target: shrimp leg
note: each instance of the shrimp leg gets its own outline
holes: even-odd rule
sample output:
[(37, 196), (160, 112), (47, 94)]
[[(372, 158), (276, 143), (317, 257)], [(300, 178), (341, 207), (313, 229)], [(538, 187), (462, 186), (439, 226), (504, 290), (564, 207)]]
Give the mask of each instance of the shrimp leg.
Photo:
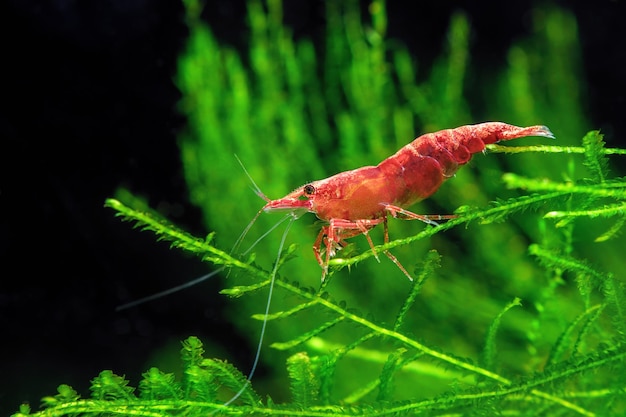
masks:
[(459, 217), (456, 215), (420, 215), (395, 205), (385, 203), (381, 203), (385, 210), (389, 212), (394, 218), (401, 218), (407, 220), (419, 220), (425, 223), (430, 224), (436, 226), (438, 225), (437, 221), (453, 219)]
[[(339, 250), (347, 244), (346, 239), (363, 234), (366, 238), (375, 258), (380, 262), (375, 246), (368, 233), (370, 229), (383, 222), (384, 232), (384, 243), (388, 243), (389, 239), (387, 215), (383, 215), (379, 218), (375, 219), (362, 219), (353, 221), (341, 219), (331, 219), (329, 225), (323, 226), (314, 243), (313, 250), (317, 261), (323, 270), (322, 275), (322, 280), (324, 280), (328, 272), (328, 265), (331, 258), (335, 256), (337, 250)], [(393, 254), (388, 250), (384, 250), (383, 253), (406, 275), (409, 280), (413, 280), (411, 276)], [(420, 218), (419, 215), (409, 212), (415, 219)], [(422, 220), (428, 218), (428, 216), (421, 216)], [(322, 252), (325, 252), (324, 260), (322, 257)], [(444, 216), (436, 216), (438, 220)], [(395, 211), (405, 211), (401, 209)], [(324, 250), (321, 249), (323, 244)]]

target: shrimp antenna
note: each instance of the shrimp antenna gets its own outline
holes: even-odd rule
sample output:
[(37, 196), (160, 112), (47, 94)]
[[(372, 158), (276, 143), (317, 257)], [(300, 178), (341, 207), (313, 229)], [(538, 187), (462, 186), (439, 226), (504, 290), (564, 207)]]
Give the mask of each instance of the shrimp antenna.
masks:
[(245, 391), (254, 375), (259, 361), (264, 338), (265, 334), (272, 297), (278, 267), (281, 255), (283, 250), (286, 237), (291, 226), (296, 219), (296, 217), (288, 215), (273, 227), (272, 230), (279, 224), (290, 217), (290, 221), (287, 225), (283, 233), (278, 250), (276, 261), (272, 270), (270, 278), (270, 282), (268, 296), (262, 325), (254, 361), (245, 383), (237, 393), (230, 399), (223, 404), (223, 406), (228, 406), (238, 399)]
[[(197, 278), (182, 284), (130, 302), (120, 305), (115, 308), (116, 312), (122, 311), (153, 300), (170, 295), (198, 284), (224, 271), (228, 266), (223, 266)], [(243, 254), (245, 256), (261, 241), (288, 218), (293, 216), (288, 214), (284, 218), (280, 220), (269, 229), (253, 243), (248, 248)], [(234, 253), (239, 247), (245, 236), (252, 226), (262, 211), (262, 209), (246, 227), (237, 240), (230, 253)]]
[(168, 289), (133, 301), (118, 306), (114, 309), (117, 312), (160, 298), (185, 289), (191, 287), (204, 281), (216, 275), (226, 269), (226, 266), (223, 266), (215, 270), (185, 283)]
[[(277, 222), (269, 229), (258, 238), (255, 242), (250, 245), (247, 250), (242, 253), (243, 256), (247, 255), (256, 245), (266, 237), (275, 229), (281, 224), (288, 219), (291, 218), (296, 219), (290, 214), (286, 214), (282, 219)], [(247, 233), (258, 216), (258, 213), (255, 217), (244, 230), (240, 236), (237, 240), (234, 245), (231, 253), (237, 250), (244, 238)]]
[[(263, 207), (247, 225), (235, 242), (231, 250), (231, 254), (236, 252), (247, 234), (263, 211)], [(267, 202), (270, 201), (260, 189), (239, 158), (235, 153), (234, 156), (240, 165), (245, 174), (251, 182), (254, 192), (260, 197)], [(279, 221), (256, 240), (243, 254), (245, 256), (264, 238), (292, 215), (288, 214), (283, 219)]]
[(234, 154), (234, 156), (240, 165), (242, 169), (252, 184), (254, 192), (265, 201), (268, 202), (270, 201), (268, 197), (263, 193), (247, 170), (242, 162), (236, 154)]
[[(182, 284), (121, 305), (117, 306), (114, 310), (117, 312), (125, 310), (147, 302), (161, 298), (196, 285), (224, 271), (228, 266), (223, 266), (217, 269), (190, 281)], [(248, 224), (235, 242), (229, 254), (236, 253), (243, 240), (263, 210), (261, 209)], [(253, 243), (248, 248), (243, 254), (245, 256), (262, 240), (270, 233), (291, 216), (294, 216), (288, 214), (268, 230)], [(266, 201), (270, 200), (265, 196), (246, 169), (236, 154), (235, 157), (253, 186), (253, 189), (257, 195)]]

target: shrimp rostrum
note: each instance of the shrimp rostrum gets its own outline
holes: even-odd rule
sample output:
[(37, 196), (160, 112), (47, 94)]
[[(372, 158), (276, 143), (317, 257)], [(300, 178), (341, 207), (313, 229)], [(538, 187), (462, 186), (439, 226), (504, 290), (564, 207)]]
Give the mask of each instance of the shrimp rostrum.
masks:
[[(307, 183), (281, 198), (274, 200), (266, 199), (267, 203), (261, 210), (267, 212), (283, 210), (311, 212), (326, 223), (317, 236), (313, 248), (316, 259), (322, 269), (322, 281), (327, 276), (329, 260), (346, 244), (345, 240), (361, 234), (365, 235), (374, 254), (378, 259), (374, 245), (368, 234), (369, 230), (382, 223), (384, 227), (384, 242), (388, 243), (387, 216), (421, 220), (430, 223), (455, 217), (444, 216), (420, 215), (407, 210), (411, 205), (434, 194), (444, 181), (455, 174), (459, 167), (467, 163), (473, 154), (485, 150), (485, 145), (528, 136), (554, 137), (551, 131), (545, 126), (518, 127), (500, 122), (487, 122), (479, 124), (462, 126), (454, 129), (448, 129), (420, 136), (377, 165), (364, 167), (339, 173), (328, 178)], [(383, 251), (402, 271), (411, 280), (410, 274), (389, 251)]]

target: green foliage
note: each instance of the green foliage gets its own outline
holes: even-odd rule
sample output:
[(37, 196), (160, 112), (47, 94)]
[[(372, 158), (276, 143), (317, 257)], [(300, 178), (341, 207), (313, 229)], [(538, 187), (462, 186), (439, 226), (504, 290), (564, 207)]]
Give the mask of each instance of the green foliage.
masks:
[[(269, 320), (262, 360), (285, 375), (285, 382), (268, 387), (262, 378), (249, 382), (241, 371), (221, 360), (205, 358), (200, 341), (192, 336), (183, 343), (181, 377), (151, 367), (134, 391), (125, 379), (105, 370), (92, 381), (92, 398), (82, 400), (72, 388), (62, 384), (57, 395), (43, 399), (44, 410), (34, 413), (24, 405), (16, 416), (107, 415), (165, 416), (170, 415), (410, 415), (623, 415), (626, 411), (626, 305), (623, 263), (626, 181), (611, 176), (609, 155), (626, 155), (626, 150), (605, 148), (600, 132), (588, 132), (576, 70), (580, 67), (575, 19), (564, 9), (534, 8), (532, 36), (515, 44), (508, 53), (508, 67), (489, 77), (490, 84), (473, 85), (478, 97), (467, 98), (467, 84), (481, 78), (481, 64), (472, 60), (468, 42), (471, 26), (462, 14), (453, 15), (442, 55), (425, 74), (403, 46), (385, 39), (386, 21), (384, 1), (370, 4), (370, 22), (363, 22), (356, 2), (327, 2), (327, 34), (323, 49), (306, 39), (295, 41), (282, 22), (281, 1), (249, 1), (250, 49), (245, 57), (218, 43), (200, 17), (200, 7), (195, 0), (186, 0), (189, 46), (180, 60), (177, 81), (184, 98), (180, 105), (190, 124), (179, 142), (192, 201), (202, 208), (210, 235), (201, 239), (177, 228), (129, 194), (105, 202), (123, 219), (230, 273), (223, 294), (232, 297), (231, 319), (256, 342), (259, 320)], [(272, 233), (254, 247), (254, 253), (230, 251), (239, 233), (264, 203), (249, 190), (247, 178), (232, 155), (236, 153), (265, 194), (274, 198), (309, 180), (380, 161), (420, 133), (487, 119), (500, 120), (519, 125), (548, 124), (559, 142), (525, 138), (522, 146), (489, 146), (490, 156), (479, 155), (427, 201), (411, 209), (417, 212), (455, 212), (459, 217), (436, 226), (390, 220), (391, 242), (375, 247), (378, 253), (389, 248), (416, 278), (410, 283), (389, 260), (375, 261), (374, 252), (358, 236), (330, 262), (330, 277), (320, 286), (321, 272), (309, 249), (319, 228), (310, 226), (312, 216), (302, 216), (287, 235), (288, 247), (276, 262), (279, 239)], [(272, 216), (261, 214), (244, 241), (253, 243), (276, 223)], [(264, 314), (267, 289), (275, 278), (276, 291), (270, 314)], [(223, 405), (245, 386), (245, 391), (233, 404)], [(371, 230), (375, 243), (383, 240), (379, 230)]]
[[(295, 353), (287, 362), (291, 383), (292, 403), (278, 407), (269, 400), (265, 406), (251, 388), (247, 389), (237, 404), (224, 408), (217, 394), (221, 388), (233, 393), (247, 382), (244, 376), (224, 361), (205, 359), (200, 341), (193, 337), (184, 342), (182, 351), (183, 377), (180, 383), (171, 375), (153, 368), (144, 375), (137, 395), (125, 379), (105, 370), (92, 381), (92, 398), (83, 400), (69, 387), (62, 385), (57, 396), (45, 400), (46, 409), (41, 415), (92, 414), (113, 414), (149, 416), (178, 414), (201, 415), (214, 411), (226, 414), (272, 414), (276, 412), (303, 415), (348, 415), (365, 412), (373, 414), (432, 412), (454, 412), (470, 405), (483, 409), (496, 400), (500, 410), (525, 408), (529, 410), (557, 408), (589, 416), (607, 402), (623, 412), (624, 402), (620, 401), (623, 365), (626, 355), (626, 346), (623, 342), (623, 320), (617, 333), (600, 322), (601, 307), (595, 307), (574, 320), (555, 345), (555, 352), (545, 369), (514, 380), (502, 374), (415, 339), (400, 331), (404, 319), (416, 300), (427, 274), (431, 276), (441, 257), (433, 252), (423, 264), (422, 272), (399, 311), (396, 322), (390, 326), (381, 325), (353, 311), (324, 292), (313, 292), (281, 279), (276, 282), (279, 287), (302, 300), (299, 308), (273, 314), (271, 319), (287, 320), (304, 312), (328, 317), (327, 321), (309, 335), (288, 342), (280, 348), (302, 347), (312, 336), (326, 333), (328, 328), (344, 321), (366, 330), (366, 336), (349, 346), (331, 349), (337, 357), (345, 358), (362, 344), (374, 338), (386, 343), (391, 349), (380, 348), (372, 352), (359, 352), (362, 357), (381, 364), (380, 374), (374, 383), (360, 382), (361, 388), (357, 395), (352, 394), (337, 402), (336, 395), (322, 396), (322, 380), (335, 373), (339, 362), (318, 357), (311, 358), (306, 352)], [(395, 402), (392, 388), (401, 370), (422, 378), (435, 376), (424, 366), (411, 368), (407, 365), (421, 362), (425, 357), (451, 369), (449, 380), (463, 380), (463, 384), (448, 394), (427, 399)], [(138, 226), (153, 230), (179, 247), (203, 257), (215, 256), (216, 250), (207, 242), (196, 239), (168, 225), (164, 220), (128, 207), (116, 200), (108, 200), (107, 205), (114, 208), (127, 219), (137, 222)], [(604, 284), (613, 280), (572, 260), (557, 256), (550, 256), (531, 246), (531, 253), (542, 258), (549, 269), (579, 270), (601, 282), (600, 304), (613, 305), (618, 310), (624, 308), (623, 288)], [(489, 330), (484, 354), (488, 365), (496, 361), (495, 333), (505, 312), (518, 303), (516, 299), (496, 316)], [(270, 274), (226, 256), (221, 262), (232, 268), (256, 270), (255, 275), (267, 279)], [(576, 334), (574, 329), (586, 319), (588, 324), (581, 328), (574, 348), (566, 359), (563, 341)], [(378, 388), (375, 402), (360, 404), (367, 393)], [(474, 378), (481, 380), (480, 386), (471, 382)], [(606, 334), (615, 334), (614, 339), (606, 338)]]
[(316, 373), (313, 367), (310, 357), (304, 352), (298, 352), (287, 359), (287, 368), (291, 382), (291, 386), (290, 390), (293, 396), (293, 402), (305, 408), (310, 407), (315, 405), (319, 399), (319, 382), (316, 377)]
[(507, 311), (516, 306), (521, 306), (521, 300), (516, 297), (513, 301), (506, 305), (502, 311), (495, 317), (492, 323), (488, 328), (487, 335), (483, 352), (483, 366), (488, 369), (493, 369), (496, 362), (496, 354), (497, 350), (496, 345), (496, 334), (501, 322), (502, 318)]
[[(418, 413), (453, 413), (471, 406), (476, 413), (525, 409), (525, 414), (532, 415), (541, 410), (591, 415), (623, 412), (626, 406), (622, 393), (626, 355), (623, 282), (588, 265), (586, 261), (563, 255), (535, 244), (530, 246), (530, 253), (539, 258), (548, 273), (562, 275), (567, 271), (575, 274), (579, 292), (588, 308), (563, 327), (561, 335), (554, 342), (546, 366), (521, 375), (509, 370), (501, 348), (495, 343), (506, 312), (521, 304), (517, 298), (493, 317), (481, 355), (481, 364), (411, 335), (415, 330), (406, 328), (406, 319), (417, 302), (427, 278), (440, 269), (441, 256), (435, 252), (430, 253), (417, 271), (417, 277), (397, 313), (395, 322), (387, 326), (369, 318), (337, 301), (323, 288), (315, 292), (281, 278), (276, 279), (276, 286), (299, 300), (293, 308), (253, 318), (296, 323), (299, 316), (308, 315), (322, 318), (317, 326), (287, 341), (273, 343), (272, 347), (283, 350), (304, 349), (326, 351), (318, 357), (301, 350), (287, 359), (290, 386), (291, 402), (277, 405), (269, 399), (264, 403), (251, 387), (243, 374), (224, 361), (204, 358), (201, 341), (193, 337), (184, 342), (182, 352), (183, 378), (179, 381), (172, 375), (153, 368), (145, 373), (137, 394), (125, 379), (105, 370), (92, 381), (92, 398), (83, 400), (69, 387), (61, 385), (57, 396), (44, 399), (45, 410), (40, 415), (92, 414), (173, 415), (183, 412), (190, 415), (221, 414), (249, 414), (348, 415), (364, 413), (375, 415)], [(261, 281), (250, 290), (257, 290), (270, 284), (271, 273), (250, 264), (244, 263), (212, 246), (210, 241), (195, 238), (173, 227), (154, 213), (146, 213), (111, 199), (105, 203), (123, 217), (171, 242), (175, 246), (226, 267), (241, 270)], [(353, 390), (342, 397), (338, 369), (352, 357), (379, 365), (378, 375), (369, 380), (358, 380)], [(394, 388), (414, 378), (447, 381), (448, 390), (436, 395), (416, 396), (411, 399), (399, 400)], [(494, 208), (468, 209), (458, 218), (409, 238), (397, 240), (379, 248), (402, 246), (434, 235), (455, 225), (490, 216)], [(331, 329), (340, 325), (366, 332), (351, 343), (329, 347), (322, 337), (330, 337)], [(495, 208), (505, 210), (534, 203), (531, 196), (496, 204)], [(545, 204), (549, 206), (562, 203), (562, 196), (549, 187)], [(336, 266), (375, 256), (371, 250), (353, 258), (333, 261)], [(247, 387), (235, 404), (224, 407), (223, 403), (243, 386)], [(566, 195), (595, 189), (584, 185), (581, 191), (569, 186)], [(586, 157), (605, 154), (588, 146)], [(552, 302), (565, 302), (551, 289)], [(374, 349), (363, 349), (362, 344), (376, 342)], [(25, 415), (30, 411), (24, 407), (17, 416)], [(617, 180), (603, 180), (602, 184), (615, 184)], [(228, 291), (238, 295), (248, 290)], [(525, 184), (535, 184), (530, 180), (518, 180)], [(429, 368), (432, 361), (439, 370)]]

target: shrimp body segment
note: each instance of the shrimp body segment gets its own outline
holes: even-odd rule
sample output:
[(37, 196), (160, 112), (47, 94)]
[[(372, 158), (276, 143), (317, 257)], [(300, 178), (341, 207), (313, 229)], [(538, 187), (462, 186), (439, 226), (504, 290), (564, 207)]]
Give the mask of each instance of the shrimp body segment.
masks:
[[(421, 215), (410, 212), (406, 208), (434, 194), (444, 181), (455, 174), (459, 167), (467, 163), (473, 154), (484, 150), (487, 144), (528, 136), (555, 137), (546, 126), (519, 127), (499, 122), (487, 122), (425, 134), (406, 145), (376, 166), (367, 166), (339, 173), (330, 177), (303, 185), (280, 199), (269, 201), (262, 209), (267, 212), (281, 210), (313, 212), (320, 219), (328, 223), (322, 228), (313, 246), (315, 256), (323, 271), (322, 280), (326, 277), (329, 261), (341, 247), (346, 245), (345, 239), (364, 234), (376, 256), (373, 243), (368, 235), (368, 231), (380, 223), (384, 223), (384, 240), (388, 242), (387, 221), (388, 215), (434, 223), (433, 220), (451, 218), (455, 216), (437, 216)], [(392, 254), (385, 250), (385, 254), (411, 279), (410, 275)]]

